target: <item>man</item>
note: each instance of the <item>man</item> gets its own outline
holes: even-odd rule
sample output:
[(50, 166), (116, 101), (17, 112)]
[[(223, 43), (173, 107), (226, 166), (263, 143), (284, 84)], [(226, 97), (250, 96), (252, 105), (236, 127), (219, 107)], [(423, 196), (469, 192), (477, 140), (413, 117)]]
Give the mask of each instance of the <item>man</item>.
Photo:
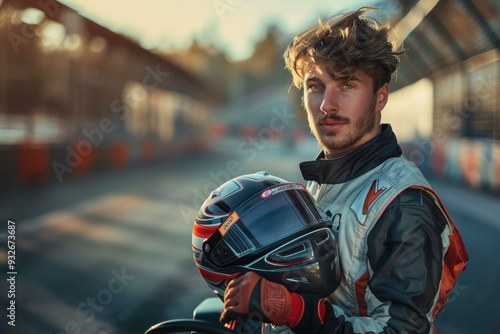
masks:
[(287, 325), (294, 333), (433, 333), (433, 321), (444, 305), (468, 258), (461, 236), (438, 197), (416, 167), (401, 156), (401, 151), (390, 125), (381, 123), (381, 112), (388, 100), (390, 80), (398, 65), (403, 49), (395, 49), (387, 40), (388, 28), (366, 15), (370, 8), (361, 8), (338, 19), (325, 22), (295, 37), (284, 53), (287, 69), (291, 71), (294, 84), (303, 90), (303, 99), (310, 127), (322, 150), (316, 161), (303, 162), (300, 167), (310, 192), (333, 221), (339, 244), (342, 280), (338, 289), (325, 300), (312, 296), (290, 292), (277, 282), (268, 282), (252, 272), (242, 275), (230, 281), (226, 290), (221, 320), (225, 321), (256, 312), (262, 314), (264, 320), (278, 326)]

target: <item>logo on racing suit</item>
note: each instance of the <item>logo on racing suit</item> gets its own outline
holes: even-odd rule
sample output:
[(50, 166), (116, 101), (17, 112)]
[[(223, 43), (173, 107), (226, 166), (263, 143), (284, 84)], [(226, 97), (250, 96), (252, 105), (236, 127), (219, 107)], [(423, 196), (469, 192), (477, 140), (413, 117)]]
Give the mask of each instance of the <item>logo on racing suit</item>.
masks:
[(363, 205), (363, 209), (362, 212), (365, 216), (368, 212), (369, 207), (370, 207), (375, 200), (381, 195), (384, 190), (386, 190), (386, 187), (382, 186), (379, 189), (379, 180), (377, 179), (378, 180), (374, 180), (367, 194)]
[(353, 202), (351, 206), (358, 220), (363, 225), (370, 208), (373, 204), (382, 194), (386, 190), (390, 188), (390, 184), (384, 179), (377, 178), (369, 180)]

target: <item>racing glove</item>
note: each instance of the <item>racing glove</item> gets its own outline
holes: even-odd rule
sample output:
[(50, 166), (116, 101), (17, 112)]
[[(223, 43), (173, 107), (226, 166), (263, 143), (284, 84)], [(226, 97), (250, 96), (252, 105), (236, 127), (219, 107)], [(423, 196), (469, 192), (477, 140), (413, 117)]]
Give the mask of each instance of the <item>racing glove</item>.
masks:
[(238, 317), (247, 318), (251, 316), (252, 319), (258, 318), (265, 322), (280, 326), (285, 324), (292, 329), (300, 320), (304, 310), (304, 300), (299, 294), (289, 292), (283, 285), (271, 282), (252, 272), (248, 272), (229, 281), (224, 296), (224, 308), (220, 317), (220, 322), (226, 322), (237, 319)]

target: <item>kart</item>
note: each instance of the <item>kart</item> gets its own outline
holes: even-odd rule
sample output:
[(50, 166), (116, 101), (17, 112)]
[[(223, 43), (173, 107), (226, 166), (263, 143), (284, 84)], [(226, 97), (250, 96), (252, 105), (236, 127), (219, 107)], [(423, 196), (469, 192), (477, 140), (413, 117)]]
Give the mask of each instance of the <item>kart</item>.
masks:
[(149, 328), (144, 334), (190, 333), (211, 334), (254, 334), (261, 333), (262, 323), (256, 319), (240, 319), (224, 324), (219, 321), (219, 317), (223, 307), (222, 300), (218, 297), (211, 297), (203, 300), (194, 310), (192, 319), (174, 319), (161, 322)]

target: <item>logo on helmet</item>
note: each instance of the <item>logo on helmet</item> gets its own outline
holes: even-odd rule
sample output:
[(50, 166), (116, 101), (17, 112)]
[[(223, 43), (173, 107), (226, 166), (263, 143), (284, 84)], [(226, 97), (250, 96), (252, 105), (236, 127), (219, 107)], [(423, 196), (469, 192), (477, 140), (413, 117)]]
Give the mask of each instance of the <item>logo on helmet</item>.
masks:
[(305, 190), (306, 188), (301, 184), (295, 183), (291, 183), (289, 184), (281, 185), (277, 187), (263, 191), (260, 196), (262, 198), (266, 198), (283, 191), (294, 189)]
[(221, 225), (219, 228), (219, 231), (222, 236), (224, 236), (224, 235), (229, 229), (239, 218), (238, 214), (235, 212), (233, 212)]

